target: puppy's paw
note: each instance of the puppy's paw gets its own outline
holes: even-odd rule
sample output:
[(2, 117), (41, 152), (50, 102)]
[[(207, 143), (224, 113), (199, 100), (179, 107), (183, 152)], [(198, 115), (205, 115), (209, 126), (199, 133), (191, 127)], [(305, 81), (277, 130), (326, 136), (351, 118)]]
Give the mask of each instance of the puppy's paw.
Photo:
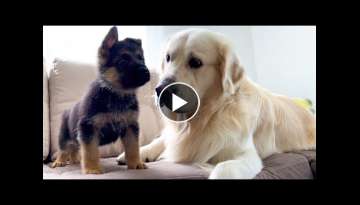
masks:
[(79, 164), (80, 162), (80, 156), (78, 155), (73, 155), (70, 157), (70, 161), (69, 159), (70, 164)]
[(129, 163), (128, 165), (128, 169), (147, 169), (147, 165), (146, 167), (145, 163), (141, 162), (137, 163)]
[(70, 162), (70, 164), (79, 164), (80, 162), (80, 160), (78, 159), (71, 159)]
[(120, 165), (125, 165), (126, 163), (125, 154), (123, 153), (119, 155), (116, 159), (116, 160), (119, 166)]
[(55, 161), (51, 164), (51, 168), (62, 167), (67, 165), (67, 161), (61, 161), (57, 160)]
[(83, 174), (102, 174), (103, 172), (101, 168), (99, 167), (97, 168), (85, 168), (82, 170)]

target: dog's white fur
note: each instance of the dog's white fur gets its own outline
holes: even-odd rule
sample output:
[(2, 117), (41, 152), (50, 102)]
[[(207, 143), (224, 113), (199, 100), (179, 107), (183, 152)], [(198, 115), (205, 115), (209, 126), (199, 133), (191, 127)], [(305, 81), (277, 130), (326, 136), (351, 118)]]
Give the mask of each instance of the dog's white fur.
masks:
[[(191, 121), (181, 124), (165, 121), (165, 127), (161, 136), (140, 149), (142, 159), (153, 161), (162, 158), (175, 162), (192, 163), (210, 171), (210, 179), (252, 179), (262, 170), (262, 159), (272, 154), (295, 150), (312, 149), (316, 147), (315, 121), (314, 116), (307, 110), (297, 105), (288, 97), (274, 94), (266, 90), (250, 80), (245, 74), (243, 69), (229, 42), (220, 34), (215, 33), (205, 30), (186, 30), (175, 35), (169, 40), (164, 57), (168, 53), (171, 57), (170, 63), (163, 60), (161, 71), (161, 79), (168, 77), (175, 77), (177, 81), (188, 83), (196, 89), (201, 99), (201, 105), (198, 113)], [(188, 62), (190, 56), (194, 56), (202, 60), (203, 66), (198, 69), (189, 69)], [(124, 155), (120, 155), (117, 160), (124, 161)]]

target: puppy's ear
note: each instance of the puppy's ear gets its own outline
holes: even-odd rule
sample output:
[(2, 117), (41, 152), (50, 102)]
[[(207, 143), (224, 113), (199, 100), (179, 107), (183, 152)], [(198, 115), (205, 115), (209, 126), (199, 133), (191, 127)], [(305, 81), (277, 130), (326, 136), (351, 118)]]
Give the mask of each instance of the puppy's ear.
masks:
[(99, 63), (101, 66), (105, 64), (109, 55), (109, 51), (118, 40), (118, 32), (116, 26), (113, 26), (108, 33), (104, 39), (99, 49), (98, 54), (99, 59)]
[(231, 95), (234, 94), (237, 89), (238, 89), (239, 85), (244, 73), (244, 68), (240, 65), (239, 60), (236, 54), (230, 46), (226, 44), (222, 45), (221, 45), (219, 49), (220, 53), (220, 70), (222, 81), (222, 85), (224, 92), (225, 92)]
[(135, 39), (136, 42), (141, 46), (142, 46), (142, 42), (141, 39)]
[(104, 39), (102, 43), (102, 47), (105, 49), (110, 49), (118, 40), (118, 32), (116, 26), (113, 26), (108, 33)]

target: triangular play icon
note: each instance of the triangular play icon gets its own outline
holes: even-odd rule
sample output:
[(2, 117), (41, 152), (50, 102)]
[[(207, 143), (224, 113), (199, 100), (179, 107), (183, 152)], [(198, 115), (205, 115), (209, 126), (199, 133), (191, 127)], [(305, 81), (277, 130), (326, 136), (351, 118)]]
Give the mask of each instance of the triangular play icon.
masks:
[(176, 95), (172, 93), (172, 112), (173, 112), (180, 108), (186, 104), (189, 103)]

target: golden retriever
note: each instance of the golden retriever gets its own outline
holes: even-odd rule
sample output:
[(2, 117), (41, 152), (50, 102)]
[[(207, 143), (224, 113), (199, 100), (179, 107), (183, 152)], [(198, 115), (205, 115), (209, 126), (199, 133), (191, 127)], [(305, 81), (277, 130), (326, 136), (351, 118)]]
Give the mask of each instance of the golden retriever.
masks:
[[(162, 61), (159, 88), (163, 87), (171, 82), (184, 82), (194, 87), (200, 98), (201, 104), (197, 115), (189, 121), (184, 123), (176, 123), (165, 120), (165, 126), (160, 137), (155, 139), (149, 144), (141, 148), (140, 152), (142, 160), (153, 161), (161, 158), (178, 163), (192, 163), (210, 171), (209, 179), (252, 179), (262, 170), (262, 159), (272, 154), (295, 150), (314, 149), (316, 145), (316, 125), (314, 115), (309, 111), (297, 105), (288, 97), (272, 93), (253, 82), (248, 78), (235, 53), (229, 41), (221, 34), (199, 29), (192, 29), (180, 32), (171, 37), (168, 41)], [(118, 157), (117, 161), (124, 161), (124, 153)]]

